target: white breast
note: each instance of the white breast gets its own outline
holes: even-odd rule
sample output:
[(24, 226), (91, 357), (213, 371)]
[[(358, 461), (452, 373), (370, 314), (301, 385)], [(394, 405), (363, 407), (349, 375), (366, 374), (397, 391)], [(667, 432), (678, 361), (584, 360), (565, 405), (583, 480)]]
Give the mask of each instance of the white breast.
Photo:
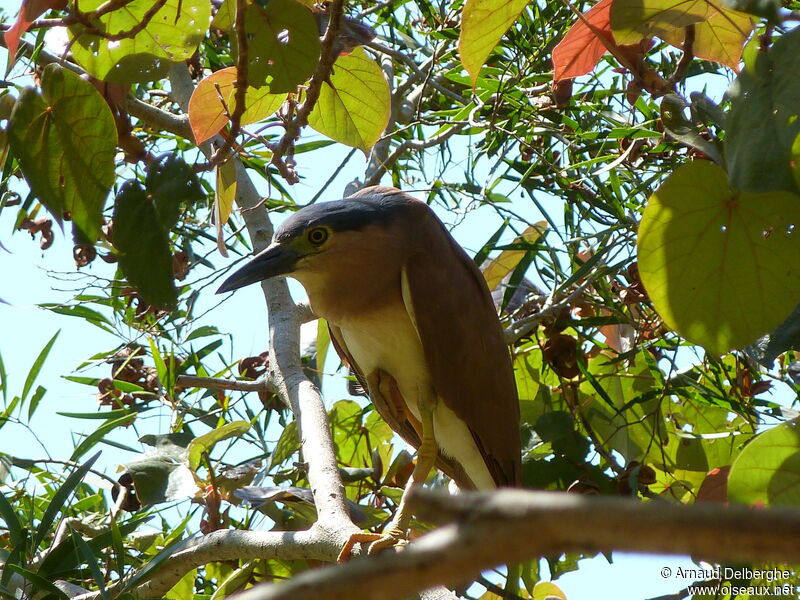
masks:
[(402, 302), (393, 305), (361, 315), (356, 319), (347, 319), (334, 324), (340, 327), (346, 345), (353, 358), (366, 376), (377, 368), (387, 372), (397, 381), (398, 387), (412, 414), (420, 421), (420, 400), (424, 399), (433, 408), (434, 434), (440, 450), (460, 463), (478, 489), (489, 489), (496, 486), (468, 429), (435, 393), (430, 373), (426, 365), (423, 348), (417, 331)]

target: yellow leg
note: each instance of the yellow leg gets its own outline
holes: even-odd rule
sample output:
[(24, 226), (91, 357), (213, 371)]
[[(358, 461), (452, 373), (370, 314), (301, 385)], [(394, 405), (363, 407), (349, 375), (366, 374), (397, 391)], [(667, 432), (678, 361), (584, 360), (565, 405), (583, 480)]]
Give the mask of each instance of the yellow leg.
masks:
[(433, 417), (432, 410), (424, 404), (420, 407), (422, 424), (422, 441), (417, 453), (417, 462), (403, 494), (401, 500), (394, 517), (384, 530), (381, 538), (369, 545), (368, 554), (372, 554), (385, 548), (390, 547), (405, 539), (412, 514), (408, 507), (407, 498), (409, 491), (415, 487), (421, 487), (425, 482), (434, 466), (438, 451), (434, 434)]
[(438, 452), (434, 431), (432, 410), (428, 406), (423, 404), (420, 408), (422, 425), (422, 437), (421, 444), (418, 450), (416, 464), (402, 496), (394, 517), (381, 534), (363, 533), (353, 534), (342, 549), (337, 560), (341, 562), (348, 559), (355, 543), (362, 543), (373, 542), (369, 545), (367, 553), (372, 554), (389, 547), (393, 546), (406, 539), (408, 527), (412, 516), (407, 503), (407, 497), (410, 490), (415, 487), (421, 487), (425, 482), (434, 466)]

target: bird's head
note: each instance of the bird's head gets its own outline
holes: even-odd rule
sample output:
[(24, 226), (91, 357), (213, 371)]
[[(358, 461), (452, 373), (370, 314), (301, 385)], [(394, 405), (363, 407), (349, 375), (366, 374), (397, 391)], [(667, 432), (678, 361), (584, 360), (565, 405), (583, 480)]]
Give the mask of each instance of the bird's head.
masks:
[(408, 201), (403, 198), (385, 194), (376, 193), (308, 206), (290, 216), (275, 232), (273, 243), (229, 276), (223, 283), (217, 293), (230, 291), (277, 276), (292, 275), (304, 284), (317, 283), (315, 277), (343, 277), (367, 266), (370, 255), (385, 254), (387, 241), (396, 236), (393, 226)]

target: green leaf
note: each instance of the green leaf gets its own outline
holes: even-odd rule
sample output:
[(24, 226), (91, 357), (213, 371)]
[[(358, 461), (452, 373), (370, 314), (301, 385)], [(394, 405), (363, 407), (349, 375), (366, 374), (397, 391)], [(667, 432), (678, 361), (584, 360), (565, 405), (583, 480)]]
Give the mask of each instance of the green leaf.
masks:
[(611, 10), (611, 22), (614, 38), (618, 44), (634, 44), (646, 37), (660, 36), (668, 32), (707, 20), (715, 11), (714, 5), (706, 0), (695, 0), (688, 2), (684, 0), (614, 0)]
[(74, 305), (66, 305), (50, 303), (43, 303), (38, 305), (40, 307), (54, 313), (68, 316), (81, 318), (105, 331), (112, 332), (111, 323), (106, 316), (101, 313), (86, 306), (78, 304)]
[(363, 48), (357, 46), (351, 54), (339, 57), (334, 66), (334, 72), (327, 83), (323, 84), (318, 102), (309, 116), (309, 125), (317, 131), (341, 143), (358, 148), (367, 154), (383, 133), (388, 123), (391, 106), (390, 91), (382, 70), (378, 64), (367, 55)]
[(82, 556), (85, 563), (89, 566), (89, 570), (95, 583), (98, 587), (102, 598), (107, 600), (108, 594), (105, 585), (105, 579), (101, 570), (97, 559), (92, 550), (78, 532), (71, 528), (71, 536), (79, 552)]
[(224, 240), (223, 228), (231, 214), (236, 197), (238, 186), (236, 163), (235, 161), (230, 160), (221, 164), (217, 167), (216, 178), (216, 191), (214, 205), (214, 219), (217, 237), (217, 244), (221, 254), (227, 257), (227, 252)]
[(145, 185), (155, 207), (162, 230), (167, 234), (177, 223), (182, 202), (191, 207), (194, 203), (204, 200), (205, 194), (198, 178), (189, 165), (177, 153), (169, 153), (160, 157), (148, 167)]
[(10, 571), (15, 572), (20, 575), (35, 586), (39, 590), (43, 590), (49, 592), (48, 596), (51, 594), (62, 600), (68, 600), (69, 596), (51, 582), (45, 579), (36, 573), (28, 570), (16, 564), (7, 563), (3, 566)]
[(800, 296), (800, 249), (798, 240), (800, 221), (800, 197), (786, 192), (749, 193), (730, 190), (723, 170), (710, 162), (699, 161), (679, 167), (650, 198), (640, 225), (637, 246), (641, 279), (656, 309), (669, 326), (688, 339), (718, 354), (747, 345), (776, 326), (790, 314)]
[(263, 7), (253, 3), (247, 8), (245, 28), (248, 36), (248, 82), (254, 87), (269, 86), (269, 91), (274, 94), (289, 92), (311, 77), (319, 61), (321, 49), (318, 27), (311, 11), (294, 0), (271, 0)]
[(160, 454), (155, 456), (147, 455), (126, 465), (125, 469), (132, 477), (136, 496), (142, 506), (150, 506), (158, 503), (184, 499), (193, 497), (198, 491), (198, 487), (192, 472), (183, 461), (179, 461), (167, 454)]
[(28, 415), (29, 422), (38, 407), (40, 402), (47, 390), (43, 386), (39, 385), (33, 395), (29, 404)]
[(270, 470), (284, 462), (300, 449), (297, 422), (293, 420), (284, 427), (278, 440), (275, 445), (270, 461)]
[(45, 68), (42, 78), (42, 94), (31, 88), (23, 89), (9, 120), (8, 134), (11, 147), (34, 194), (60, 224), (68, 212), (76, 232), (87, 242), (92, 243), (98, 239), (104, 202), (114, 180), (114, 160), (117, 137), (116, 127), (110, 109), (94, 86), (71, 71), (51, 63)]
[(219, 442), (228, 438), (240, 436), (247, 432), (250, 428), (250, 423), (246, 421), (233, 421), (215, 429), (215, 430), (193, 439), (188, 448), (189, 452), (188, 458), (190, 468), (195, 471), (200, 464), (201, 456), (210, 452), (214, 445)]
[(780, 0), (724, 0), (724, 4), (729, 8), (758, 16), (766, 19), (772, 24), (776, 24), (780, 23), (780, 17), (779, 12), (781, 8), (781, 4)]
[(0, 493), (0, 518), (2, 518), (9, 533), (11, 543), (16, 548), (21, 548), (24, 544), (26, 535), (26, 531), (23, 527), (13, 507), (3, 493)]
[(767, 52), (760, 51), (749, 53), (744, 69), (728, 91), (731, 102), (731, 112), (727, 122), (726, 153), (727, 169), (733, 187), (749, 192), (779, 190), (795, 192), (799, 189), (793, 173), (793, 145), (800, 131), (800, 30), (796, 29), (779, 37)]
[(197, 577), (197, 569), (193, 569), (188, 572), (168, 591), (163, 596), (164, 599), (173, 600), (182, 600), (195, 597), (195, 581)]
[(125, 416), (107, 421), (101, 425), (93, 432), (82, 440), (76, 447), (71, 455), (70, 460), (75, 461), (79, 459), (87, 452), (105, 437), (106, 434), (121, 426), (125, 426), (131, 424), (135, 419), (135, 415), (125, 415)]
[[(177, 551), (181, 550), (195, 541), (191, 537), (183, 540), (175, 539), (154, 557), (141, 569), (128, 579), (124, 583), (121, 590), (119, 590), (120, 594), (133, 589), (152, 578), (164, 562)], [(176, 531), (182, 531), (183, 528), (179, 527)], [(184, 522), (189, 519), (192, 515), (189, 515)]]
[(214, 326), (205, 325), (198, 327), (191, 332), (185, 339), (186, 342), (203, 337), (217, 335), (219, 335), (219, 330)]
[[(71, 537), (66, 537), (55, 547), (49, 549), (47, 554), (40, 564), (38, 573), (52, 580), (61, 578), (80, 564), (81, 559)], [(93, 552), (97, 553), (107, 548), (113, 544), (113, 534), (110, 529), (90, 539), (87, 543)], [(145, 515), (127, 521), (117, 526), (122, 537), (131, 533), (141, 524), (150, 520), (151, 516)]]
[(8, 379), (7, 374), (3, 360), (0, 354), (0, 390), (2, 390), (4, 405), (7, 400), (8, 386)]
[[(68, 30), (73, 41), (71, 50), (75, 60), (91, 74), (106, 81), (120, 83), (144, 82), (160, 79), (165, 76), (172, 65), (190, 58), (203, 38), (209, 26), (211, 4), (206, 0), (166, 0), (149, 21), (145, 23), (145, 15), (156, 4), (151, 0), (133, 0), (93, 21), (91, 25), (108, 36), (133, 31), (135, 27), (145, 25), (135, 36), (116, 40), (90, 34), (82, 24), (74, 25)], [(103, 4), (103, 0), (82, 0), (79, 7), (84, 14), (94, 10)]]
[(686, 118), (683, 110), (689, 106), (682, 97), (676, 94), (666, 94), (662, 100), (660, 108), (662, 122), (667, 133), (672, 137), (690, 147), (699, 149), (707, 155), (718, 164), (723, 164), (723, 158), (715, 145), (701, 136), (699, 127)]
[(47, 343), (40, 352), (29, 372), (24, 385), (21, 397), (22, 402), (25, 400), (39, 373), (61, 330), (58, 330)]
[(177, 304), (177, 291), (174, 284), (172, 258), (168, 237), (161, 224), (161, 218), (151, 195), (147, 194), (138, 181), (129, 181), (123, 185), (115, 200), (114, 217), (114, 244), (118, 251), (119, 263), (125, 277), (139, 292), (145, 301), (162, 308), (171, 308)]
[(101, 453), (98, 452), (90, 458), (83, 464), (72, 471), (61, 486), (56, 492), (48, 504), (37, 528), (36, 533), (33, 539), (33, 548), (37, 549), (46, 536), (50, 533), (51, 527), (58, 513), (64, 509), (70, 496), (81, 482), (84, 477)]
[(731, 501), (766, 506), (786, 505), (793, 506), (800, 506), (800, 421), (796, 419), (772, 428), (756, 436), (742, 451), (732, 465), (728, 480), (728, 496)]
[(474, 87), (482, 66), (503, 35), (518, 17), (527, 5), (529, 0), (467, 0), (462, 11), (461, 28), (458, 44), (462, 64), (465, 70), (469, 73)]

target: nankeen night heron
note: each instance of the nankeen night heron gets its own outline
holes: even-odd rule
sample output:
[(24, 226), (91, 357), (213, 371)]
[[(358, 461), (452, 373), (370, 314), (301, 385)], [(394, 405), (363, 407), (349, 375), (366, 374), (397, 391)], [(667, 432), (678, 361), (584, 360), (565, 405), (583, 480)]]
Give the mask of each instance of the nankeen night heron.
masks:
[[(305, 207), (294, 214), (277, 229), (273, 243), (234, 273), (221, 285), (220, 293), (276, 276), (292, 276), (304, 286), (314, 313), (327, 320), (333, 344), (343, 362), (352, 369), (382, 417), (394, 431), (418, 450), (417, 461), (407, 488), (424, 483), (435, 464), (462, 488), (486, 489), (519, 485), (521, 468), (518, 400), (510, 357), (497, 314), (482, 274), (427, 204), (391, 187), (368, 187), (347, 198)], [(381, 541), (404, 538), (411, 516), (403, 500)]]

